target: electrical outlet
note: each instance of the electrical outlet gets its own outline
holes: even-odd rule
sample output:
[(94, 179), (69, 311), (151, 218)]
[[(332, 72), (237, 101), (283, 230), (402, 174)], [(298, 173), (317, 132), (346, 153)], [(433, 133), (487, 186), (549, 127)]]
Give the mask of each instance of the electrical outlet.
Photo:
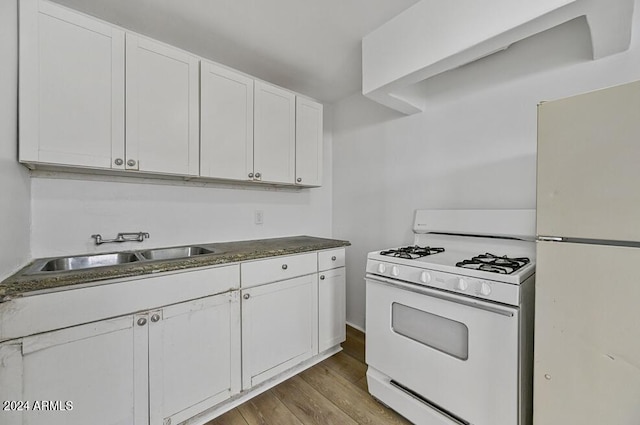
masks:
[(255, 210), (254, 216), (255, 220), (255, 224), (259, 225), (263, 224), (264, 216), (263, 210)]

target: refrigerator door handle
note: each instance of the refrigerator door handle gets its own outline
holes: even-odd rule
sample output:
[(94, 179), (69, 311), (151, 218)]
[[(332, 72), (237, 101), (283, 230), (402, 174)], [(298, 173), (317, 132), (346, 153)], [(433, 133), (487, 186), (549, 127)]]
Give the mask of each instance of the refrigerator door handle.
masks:
[(537, 240), (540, 241), (560, 242), (563, 242), (564, 239), (561, 237), (542, 236), (538, 236)]

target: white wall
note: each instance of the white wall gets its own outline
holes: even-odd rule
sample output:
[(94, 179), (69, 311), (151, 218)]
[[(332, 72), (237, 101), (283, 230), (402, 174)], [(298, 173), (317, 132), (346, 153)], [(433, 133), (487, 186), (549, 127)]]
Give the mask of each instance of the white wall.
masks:
[(2, 0), (0, 4), (0, 70), (0, 281), (25, 264), (29, 260), (30, 190), (28, 170), (17, 163), (17, 74), (18, 70), (17, 33), (17, 0)]
[(596, 61), (589, 61), (590, 49), (583, 20), (576, 21), (465, 68), (434, 79), (422, 88), (431, 96), (428, 110), (418, 115), (403, 116), (357, 94), (336, 104), (334, 110), (334, 192), (333, 237), (351, 240), (353, 245), (347, 252), (347, 320), (358, 326), (365, 327), (365, 300), (364, 269), (367, 252), (413, 242), (411, 228), (414, 210), (428, 208), (535, 208), (536, 106), (539, 102), (640, 79), (640, 0), (636, 0), (633, 41), (629, 51)]
[[(331, 111), (328, 107), (325, 114), (324, 165), (324, 184), (322, 188), (295, 190), (260, 190), (245, 188), (187, 186), (176, 184), (151, 184), (134, 181), (120, 182), (36, 177), (32, 181), (32, 253), (34, 258), (92, 252), (128, 250), (167, 246), (300, 235), (331, 237), (332, 180), (331, 155)], [(96, 246), (90, 235), (100, 233), (105, 238), (113, 238), (119, 232), (147, 231), (151, 237), (143, 243), (131, 242)], [(254, 210), (264, 211), (264, 222), (261, 226), (254, 223)]]

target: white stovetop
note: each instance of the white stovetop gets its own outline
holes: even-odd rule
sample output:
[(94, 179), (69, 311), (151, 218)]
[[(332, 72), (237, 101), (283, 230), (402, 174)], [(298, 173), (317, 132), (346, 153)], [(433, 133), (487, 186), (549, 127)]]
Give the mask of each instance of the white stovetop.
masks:
[[(404, 265), (445, 272), (464, 276), (468, 276), (514, 284), (519, 284), (535, 272), (535, 242), (531, 241), (464, 236), (425, 234), (417, 234), (413, 243), (420, 246), (439, 247), (445, 248), (445, 252), (414, 259), (405, 259), (396, 257), (381, 255), (380, 250), (369, 253), (368, 258), (371, 260)], [(510, 274), (502, 274), (458, 267), (454, 264), (484, 253), (490, 253), (497, 256), (506, 256), (512, 258), (525, 257), (530, 259), (530, 263), (524, 266)]]

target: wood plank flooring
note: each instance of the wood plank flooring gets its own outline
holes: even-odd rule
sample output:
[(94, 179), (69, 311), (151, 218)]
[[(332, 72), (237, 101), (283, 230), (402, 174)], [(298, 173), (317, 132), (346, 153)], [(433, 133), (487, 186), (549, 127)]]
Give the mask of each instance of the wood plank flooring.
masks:
[(209, 425), (346, 425), (369, 424), (392, 425), (410, 425), (408, 421), (376, 401), (367, 393), (366, 368), (364, 361), (365, 334), (347, 325), (347, 339), (342, 345), (344, 350), (267, 391), (206, 424)]

